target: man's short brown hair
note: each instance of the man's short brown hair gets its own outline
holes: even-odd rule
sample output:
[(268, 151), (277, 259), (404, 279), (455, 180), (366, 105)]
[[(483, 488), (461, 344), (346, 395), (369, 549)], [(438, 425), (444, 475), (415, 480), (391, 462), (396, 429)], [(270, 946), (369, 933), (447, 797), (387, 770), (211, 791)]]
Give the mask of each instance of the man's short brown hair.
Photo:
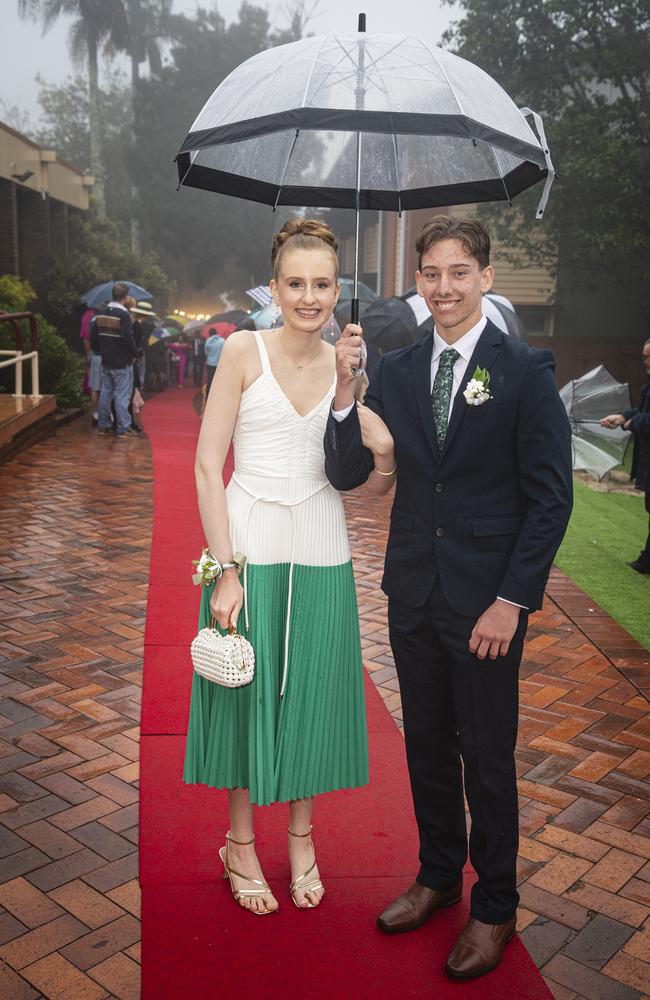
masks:
[(112, 297), (114, 301), (119, 302), (123, 301), (129, 295), (129, 286), (123, 282), (116, 282), (112, 288)]
[(486, 230), (478, 220), (473, 218), (453, 218), (442, 215), (437, 215), (428, 220), (422, 229), (416, 241), (416, 248), (418, 255), (418, 270), (422, 270), (422, 259), (425, 253), (436, 243), (443, 240), (452, 239), (459, 240), (467, 253), (476, 259), (481, 269), (486, 268), (490, 262), (490, 239)]

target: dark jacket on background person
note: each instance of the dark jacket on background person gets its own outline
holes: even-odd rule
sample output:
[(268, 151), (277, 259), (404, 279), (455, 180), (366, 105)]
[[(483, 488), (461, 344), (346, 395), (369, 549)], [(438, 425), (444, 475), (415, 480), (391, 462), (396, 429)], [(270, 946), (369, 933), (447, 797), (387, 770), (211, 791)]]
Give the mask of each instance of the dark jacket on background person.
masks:
[(154, 319), (148, 316), (140, 316), (138, 321), (141, 327), (143, 340), (142, 343), (143, 348), (146, 348), (149, 338), (157, 326)]
[(112, 302), (99, 311), (92, 321), (91, 326), (90, 339), (92, 350), (96, 353), (101, 355), (103, 368), (110, 369), (122, 369), (130, 366), (137, 353), (136, 343), (133, 336), (131, 316), (126, 307), (116, 302)]
[(642, 388), (638, 407), (624, 412), (622, 416), (631, 421), (630, 428), (634, 435), (634, 448), (631, 475), (638, 489), (650, 494), (650, 379)]
[(144, 341), (145, 337), (143, 325), (139, 319), (132, 320), (132, 332), (137, 351), (138, 357), (144, 353)]

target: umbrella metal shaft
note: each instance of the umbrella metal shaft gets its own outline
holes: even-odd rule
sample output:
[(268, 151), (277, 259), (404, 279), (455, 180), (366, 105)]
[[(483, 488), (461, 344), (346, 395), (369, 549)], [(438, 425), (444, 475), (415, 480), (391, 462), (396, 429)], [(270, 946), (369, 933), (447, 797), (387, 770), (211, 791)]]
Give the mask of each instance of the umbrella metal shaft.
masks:
[(360, 245), (360, 196), (361, 174), (361, 148), (362, 144), (361, 133), (357, 133), (357, 168), (356, 191), (355, 245), (352, 307), (351, 319), (352, 323), (358, 323), (359, 305), (358, 290)]
[[(351, 306), (351, 323), (358, 323), (359, 313), (358, 285), (359, 275), (360, 211), (362, 139), (361, 132), (357, 132), (356, 187), (355, 210), (355, 249), (353, 283), (353, 292)], [(363, 110), (365, 105), (365, 42), (359, 41), (359, 53), (357, 69), (357, 83), (355, 95), (355, 105), (357, 110)], [(366, 33), (366, 13), (360, 13), (358, 19), (358, 33)]]

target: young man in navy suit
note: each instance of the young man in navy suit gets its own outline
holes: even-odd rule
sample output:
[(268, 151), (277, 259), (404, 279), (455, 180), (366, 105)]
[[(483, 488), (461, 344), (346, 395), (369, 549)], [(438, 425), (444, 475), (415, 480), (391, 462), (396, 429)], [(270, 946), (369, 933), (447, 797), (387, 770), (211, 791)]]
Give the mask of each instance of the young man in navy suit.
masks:
[(471, 816), (469, 856), (479, 878), (471, 892), (471, 916), (447, 960), (446, 973), (459, 979), (478, 976), (495, 968), (516, 928), (518, 816), (514, 754), (518, 719), (518, 675), (529, 612), (540, 608), (550, 567), (568, 524), (572, 502), (570, 427), (555, 384), (553, 356), (510, 339), (482, 315), (482, 296), (493, 284), (489, 235), (477, 220), (433, 217), (418, 236), (417, 287), (435, 321), (435, 330), (417, 344), (382, 356), (362, 406), (353, 400), (362, 329), (349, 324), (337, 345), (337, 389), (325, 436), (326, 472), (337, 489), (349, 491), (367, 480), (374, 493), (385, 493), (396, 483), (382, 587), (388, 596), (390, 637), (401, 689), (407, 756), (420, 842), (420, 868), (414, 884), (379, 915), (378, 925), (386, 934), (413, 930), (440, 909), (459, 902), (468, 847), (463, 796), (464, 787)]

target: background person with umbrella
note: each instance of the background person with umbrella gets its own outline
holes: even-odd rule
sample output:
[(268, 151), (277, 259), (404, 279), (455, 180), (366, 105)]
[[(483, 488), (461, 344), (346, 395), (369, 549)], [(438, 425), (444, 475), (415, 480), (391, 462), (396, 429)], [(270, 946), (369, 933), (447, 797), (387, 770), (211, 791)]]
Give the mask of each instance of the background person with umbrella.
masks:
[(111, 433), (112, 418), (111, 407), (115, 406), (117, 439), (122, 440), (129, 436), (139, 436), (133, 428), (129, 407), (133, 391), (133, 363), (136, 358), (137, 350), (132, 331), (132, 320), (125, 303), (128, 296), (128, 284), (117, 282), (112, 288), (112, 298), (108, 305), (98, 311), (91, 324), (91, 344), (93, 351), (101, 355), (102, 367), (102, 377), (99, 401), (99, 434), (106, 435)]
[[(616, 414), (611, 414), (602, 419), (601, 423), (605, 427), (614, 428), (621, 427), (634, 433), (634, 452), (632, 472), (637, 488), (645, 493), (645, 508), (650, 516), (650, 338), (643, 345), (643, 361), (649, 381), (643, 386), (638, 407)], [(636, 559), (627, 564), (641, 574), (650, 574), (650, 522), (649, 525), (649, 534), (644, 548)]]
[(133, 282), (122, 279), (116, 279), (103, 282), (95, 286), (81, 296), (81, 300), (85, 303), (88, 308), (96, 308), (106, 305), (111, 299), (113, 295), (113, 289), (116, 284), (127, 285), (127, 294), (137, 301), (142, 300), (150, 300), (154, 296), (144, 288)]
[[(140, 348), (136, 365), (140, 390), (144, 389), (146, 377), (146, 363), (147, 343), (155, 327), (156, 317), (152, 306), (148, 300), (137, 301), (131, 312), (136, 318), (134, 322), (134, 332)], [(136, 323), (140, 330), (136, 331)]]
[[(479, 877), (471, 892), (471, 916), (447, 959), (446, 972), (459, 980), (481, 975), (496, 967), (516, 929), (517, 890), (518, 804), (514, 754), (518, 721), (518, 675), (529, 612), (541, 607), (547, 577), (571, 512), (572, 482), (569, 422), (555, 385), (552, 354), (534, 350), (503, 333), (482, 314), (482, 295), (493, 285), (489, 236), (477, 220), (434, 216), (419, 235), (417, 285), (435, 321), (435, 330), (413, 346), (383, 355), (366, 394), (365, 405), (384, 420), (394, 441), (397, 483), (382, 586), (389, 598), (390, 639), (400, 684), (407, 754), (420, 841), (420, 868), (414, 883), (379, 915), (378, 926), (388, 934), (419, 928), (435, 912), (462, 899), (462, 873), (468, 855), (463, 789), (471, 812), (470, 859)], [(374, 458), (362, 445), (362, 422), (353, 400), (358, 342), (349, 325), (337, 345), (337, 389), (325, 439), (326, 473), (338, 490), (352, 489), (366, 481), (374, 468)]]

